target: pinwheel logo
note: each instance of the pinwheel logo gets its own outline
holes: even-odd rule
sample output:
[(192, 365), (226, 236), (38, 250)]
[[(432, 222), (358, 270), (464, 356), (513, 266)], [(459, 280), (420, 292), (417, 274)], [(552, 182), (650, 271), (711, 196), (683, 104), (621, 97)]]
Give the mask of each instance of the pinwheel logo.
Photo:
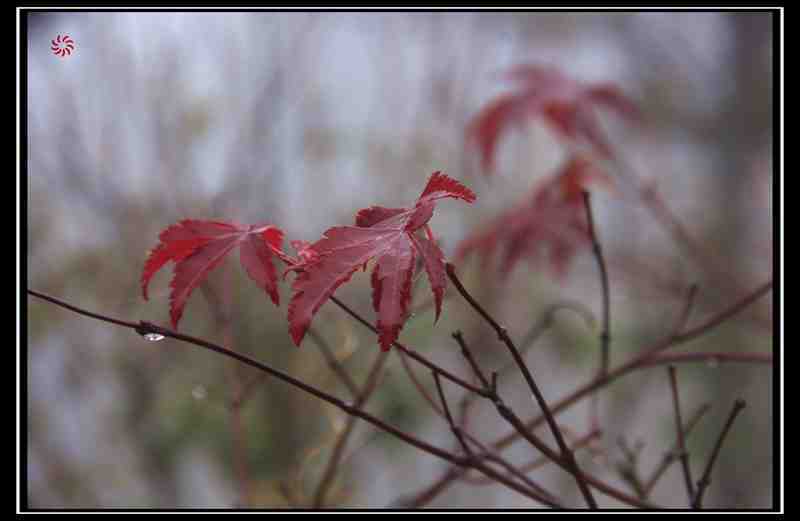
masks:
[(74, 41), (67, 35), (58, 35), (55, 39), (51, 40), (51, 49), (55, 55), (62, 57), (68, 56), (72, 53), (75, 48)]

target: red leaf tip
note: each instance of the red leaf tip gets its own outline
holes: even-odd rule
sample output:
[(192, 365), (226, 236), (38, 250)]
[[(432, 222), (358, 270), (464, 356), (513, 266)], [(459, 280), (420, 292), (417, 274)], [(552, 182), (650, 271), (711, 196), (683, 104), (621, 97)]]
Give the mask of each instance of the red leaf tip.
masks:
[(419, 198), (417, 202), (428, 201), (450, 197), (464, 200), (469, 203), (475, 202), (476, 198), (474, 192), (458, 181), (436, 170), (431, 176), (425, 188)]

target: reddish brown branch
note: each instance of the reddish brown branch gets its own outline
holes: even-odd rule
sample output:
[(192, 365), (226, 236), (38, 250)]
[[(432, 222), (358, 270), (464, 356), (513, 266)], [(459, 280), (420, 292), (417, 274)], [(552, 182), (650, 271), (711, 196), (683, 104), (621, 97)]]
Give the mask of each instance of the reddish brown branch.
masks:
[(602, 294), (602, 329), (600, 337), (601, 341), (601, 361), (599, 373), (601, 375), (607, 374), (610, 363), (610, 344), (611, 340), (610, 321), (610, 301), (609, 278), (605, 260), (602, 252), (602, 248), (596, 234), (590, 196), (589, 191), (583, 191), (583, 198), (588, 224), (589, 235), (591, 240), (593, 253), (597, 264), (601, 282)]
[(308, 328), (308, 334), (317, 347), (325, 359), (327, 364), (349, 391), (350, 395), (354, 398), (359, 395), (359, 391), (358, 387), (336, 358), (331, 348), (322, 336), (316, 332), (313, 328)]
[[(421, 355), (398, 342), (394, 342), (392, 345), (414, 360), (443, 377), (469, 391), (474, 392), (482, 396), (486, 396), (485, 391), (471, 384), (434, 364)], [(330, 300), (332, 301), (344, 311), (357, 321), (378, 335), (378, 330), (370, 323), (336, 297), (331, 296)]]
[(679, 458), (681, 462), (682, 468), (689, 503), (691, 506), (694, 496), (694, 489), (689, 462), (688, 453), (686, 449), (683, 428), (683, 423), (681, 419), (681, 413), (675, 366), (670, 365), (668, 368), (669, 379), (675, 417), (677, 441), (679, 450)]
[(473, 468), (515, 491), (537, 502), (541, 502), (541, 498), (534, 494), (526, 487), (510, 479), (491, 468), (478, 458), (460, 457), (430, 444), (389, 424), (365, 411), (343, 401), (330, 394), (243, 354), (205, 340), (187, 335), (144, 321), (130, 322), (88, 311), (48, 295), (28, 289), (27, 293), (85, 316), (131, 329), (140, 334), (153, 333), (188, 343), (236, 360), (250, 367), (254, 368), (338, 408), (348, 414), (360, 418), (416, 448), (460, 467)]
[[(455, 269), (452, 263), (446, 263), (446, 270), (449, 278), (459, 292), (467, 301), (494, 329), (500, 339), (507, 347), (524, 377), (546, 419), (549, 427), (567, 464), (567, 468), (573, 475), (589, 507), (593, 509), (597, 509), (597, 504), (572, 453), (566, 444), (562, 434), (551, 413), (549, 407), (535, 382), (529, 369), (522, 358), (516, 346), (508, 334), (507, 330), (498, 324), (478, 302), (471, 296), (455, 273)], [(524, 436), (531, 442), (533, 436)], [(498, 406), (498, 411), (504, 414), (503, 410)], [(519, 434), (526, 433), (524, 429)]]
[[(676, 461), (675, 455), (679, 452), (678, 440), (676, 440), (671, 449), (664, 454), (661, 461), (654, 470), (649, 479), (645, 480), (643, 488), (644, 498), (648, 497), (657, 483), (672, 463)], [(686, 423), (683, 428), (683, 432), (684, 438), (686, 438), (700, 419), (710, 408), (710, 404), (706, 403), (699, 407), (692, 416)]]
[[(658, 354), (663, 350), (676, 346), (682, 342), (690, 340), (708, 332), (747, 307), (766, 294), (772, 287), (772, 280), (746, 295), (736, 302), (713, 316), (697, 327), (681, 333), (693, 305), (696, 290), (694, 286), (690, 291), (679, 321), (673, 331), (662, 340), (649, 347), (642, 350), (640, 354), (617, 368), (611, 370), (603, 378), (597, 378), (579, 387), (552, 405), (551, 410), (553, 414), (558, 414), (591, 394), (597, 389), (606, 385), (625, 375), (650, 364), (656, 357), (665, 356)], [(427, 487), (412, 503), (421, 505), (431, 500), (454, 481), (464, 475), (464, 469), (450, 468), (439, 479)], [(497, 439), (492, 445), (498, 451), (510, 445), (521, 436), (517, 431), (513, 431)], [(545, 418), (541, 415), (525, 423), (526, 429), (531, 430), (540, 426)]]
[[(344, 450), (357, 421), (357, 416), (349, 416), (345, 428), (339, 435), (314, 495), (313, 504), (314, 508), (320, 508), (324, 505), (327, 494), (332, 484), (342, 458)], [(389, 352), (379, 352), (370, 370), (363, 388), (356, 396), (353, 406), (359, 409), (363, 408), (376, 389), (384, 365), (388, 356)]]
[(709, 460), (706, 466), (701, 478), (698, 482), (698, 487), (697, 492), (692, 502), (693, 508), (698, 509), (702, 507), (702, 502), (704, 494), (710, 482), (710, 475), (724, 440), (737, 416), (746, 405), (744, 400), (738, 399), (734, 404), (733, 408), (716, 442)]

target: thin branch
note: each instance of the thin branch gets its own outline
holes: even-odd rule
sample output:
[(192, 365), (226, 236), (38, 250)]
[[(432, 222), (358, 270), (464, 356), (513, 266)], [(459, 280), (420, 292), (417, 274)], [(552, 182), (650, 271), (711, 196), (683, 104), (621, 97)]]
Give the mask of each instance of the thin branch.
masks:
[(239, 361), (244, 364), (259, 370), (300, 390), (332, 405), (349, 414), (360, 418), (416, 448), (460, 467), (475, 469), (523, 495), (538, 502), (542, 502), (541, 498), (534, 494), (530, 490), (497, 472), (477, 458), (460, 457), (430, 444), (389, 424), (365, 411), (351, 405), (326, 392), (243, 354), (205, 340), (187, 335), (144, 321), (130, 322), (88, 311), (48, 295), (28, 289), (27, 293), (82, 315), (131, 329), (140, 334), (153, 333), (188, 343)]
[[(671, 333), (663, 339), (640, 351), (641, 353), (622, 365), (609, 371), (605, 377), (595, 379), (581, 386), (551, 406), (551, 410), (555, 415), (586, 397), (590, 395), (598, 389), (633, 371), (646, 366), (663, 351), (698, 337), (709, 332), (765, 295), (772, 287), (771, 280), (745, 296), (727, 308), (714, 315), (698, 326), (680, 333)], [(495, 441), (495, 447), (500, 449), (509, 445), (519, 437), (517, 433), (512, 432)], [(528, 429), (534, 429), (546, 421), (543, 414), (529, 421), (526, 425)]]
[[(590, 508), (597, 509), (597, 504), (573, 455), (569, 449), (553, 417), (545, 400), (520, 354), (505, 328), (499, 325), (469, 293), (455, 274), (455, 269), (452, 263), (446, 263), (446, 269), (448, 276), (459, 292), (476, 311), (493, 327), (501, 341), (505, 344), (516, 362), (546, 419), (552, 433), (555, 438), (560, 450), (568, 465), (568, 469), (573, 475), (583, 496)], [(525, 436), (530, 441), (533, 436)]]
[(312, 328), (308, 328), (308, 332), (310, 337), (325, 359), (328, 366), (333, 371), (348, 390), (353, 398), (357, 397), (359, 393), (358, 387), (352, 379), (347, 371), (344, 370), (341, 363), (337, 360), (330, 347), (323, 337)]
[(722, 431), (716, 442), (709, 460), (706, 466), (701, 478), (698, 482), (698, 487), (697, 492), (692, 502), (692, 507), (699, 510), (702, 506), (702, 502), (704, 494), (710, 482), (710, 475), (723, 443), (733, 423), (737, 416), (746, 405), (745, 401), (741, 399), (737, 399)]
[[(476, 393), (482, 396), (486, 396), (485, 391), (469, 383), (436, 365), (431, 362), (421, 355), (398, 342), (394, 342), (392, 345), (417, 362), (429, 369), (437, 373), (442, 377), (449, 380), (465, 389)], [(378, 334), (378, 330), (369, 322), (340, 300), (334, 296), (330, 296), (330, 300), (332, 301), (344, 311), (357, 321), (372, 331), (373, 333)]]
[[(610, 324), (610, 296), (608, 272), (600, 243), (596, 233), (590, 195), (589, 191), (583, 191), (582, 195), (588, 224), (588, 230), (594, 257), (598, 266), (602, 292), (602, 328), (600, 336), (601, 351), (600, 355), (601, 359), (598, 370), (598, 376), (601, 377), (607, 374), (610, 364), (610, 343), (611, 339)], [(594, 427), (599, 427), (599, 394), (595, 392), (590, 406), (591, 416), (591, 422)]]
[[(397, 349), (397, 353), (400, 359), (405, 372), (418, 392), (430, 406), (437, 415), (444, 418), (444, 413), (419, 380), (408, 362), (405, 354), (401, 351)], [(471, 392), (468, 396), (474, 396)]]
[(472, 456), (473, 454), (468, 444), (467, 443), (461, 430), (455, 423), (452, 416), (440, 382), (440, 377), (435, 372), (431, 372), (436, 385), (437, 390), (445, 415), (447, 421), (451, 430), (461, 446), (465, 454)]
[(467, 432), (463, 432), (463, 436), (476, 446), (483, 452), (483, 456), (489, 461), (491, 461), (503, 467), (509, 475), (515, 477), (521, 481), (531, 489), (542, 496), (546, 500), (550, 502), (552, 506), (563, 508), (558, 499), (551, 493), (535, 482), (519, 469), (515, 467), (496, 453)]
[[(513, 411), (499, 401), (498, 406), (498, 410), (502, 416), (514, 426), (518, 433), (557, 465), (571, 473), (573, 468), (571, 464), (567, 458), (559, 454), (545, 444), (529, 431), (525, 429), (525, 425), (513, 412)], [(652, 509), (653, 505), (613, 487), (589, 474), (582, 473), (582, 477), (584, 484), (588, 484), (607, 495), (627, 504), (641, 508)]]
[(609, 279), (605, 260), (602, 252), (602, 248), (596, 234), (591, 203), (591, 197), (589, 191), (583, 191), (583, 198), (588, 224), (588, 229), (594, 255), (598, 268), (601, 282), (602, 292), (602, 317), (603, 323), (600, 337), (601, 341), (601, 356), (600, 375), (605, 375), (608, 371), (610, 364), (610, 343), (611, 339), (610, 322), (610, 300)]
[(669, 380), (674, 408), (674, 412), (679, 453), (689, 503), (691, 506), (694, 496), (694, 487), (689, 464), (688, 453), (686, 449), (683, 430), (683, 424), (681, 418), (681, 414), (675, 367), (670, 365), (668, 368)]
[[(356, 416), (349, 416), (344, 430), (339, 434), (330, 457), (321, 477), (314, 495), (313, 508), (320, 508), (324, 505), (327, 494), (332, 484), (337, 471), (347, 443), (358, 419)], [(381, 351), (377, 356), (369, 372), (363, 388), (356, 396), (353, 406), (359, 409), (363, 408), (376, 389), (384, 365), (390, 353)]]
[[(581, 316), (590, 327), (595, 323), (595, 319), (590, 310), (579, 302), (563, 301), (551, 305), (546, 308), (541, 317), (529, 330), (525, 335), (520, 343), (520, 351), (523, 353), (530, 349), (546, 330), (554, 325), (556, 312), (563, 310), (570, 310)], [(500, 371), (501, 373), (507, 368), (503, 367)], [(514, 366), (510, 363), (508, 367)]]
[(131, 329), (141, 333), (154, 333), (177, 340), (189, 343), (237, 360), (244, 364), (264, 372), (276, 378), (334, 406), (349, 414), (357, 416), (419, 449), (458, 465), (466, 464), (465, 460), (450, 453), (427, 443), (403, 431), (364, 411), (360, 410), (328, 393), (243, 354), (205, 340), (187, 335), (144, 321), (138, 323), (126, 321), (88, 311), (74, 306), (54, 297), (28, 289), (28, 293), (80, 314)]
[(490, 384), (475, 360), (463, 337), (463, 333), (459, 330), (452, 333), (452, 336), (459, 345), (461, 349), (461, 353), (467, 361), (475, 375), (482, 384), (484, 388), (489, 388)]
[(676, 336), (673, 339), (674, 344), (687, 342), (707, 333), (735, 315), (739, 313), (759, 299), (771, 290), (774, 282), (770, 280), (747, 295), (728, 308), (719, 313), (714, 315), (699, 325)]
[(617, 469), (622, 479), (628, 483), (639, 498), (644, 499), (646, 498), (643, 482), (638, 471), (638, 459), (639, 453), (637, 449), (629, 447), (624, 437), (620, 436), (617, 441), (619, 447), (625, 458), (624, 463), (617, 464)]
[[(741, 311), (767, 293), (772, 287), (772, 280), (747, 294), (738, 301), (718, 313), (696, 328), (680, 333), (683, 321), (687, 320), (693, 304), (696, 290), (691, 288), (677, 328), (664, 338), (653, 345), (641, 350), (641, 354), (609, 372), (605, 377), (595, 379), (580, 386), (556, 402), (551, 408), (553, 414), (557, 414), (565, 410), (602, 387), (638, 369), (647, 366), (649, 361), (656, 357), (662, 351), (707, 333)], [(465, 473), (463, 469), (450, 468), (437, 480), (423, 490), (412, 502), (423, 506)], [(522, 436), (515, 430), (496, 440), (492, 445), (497, 450), (503, 450)], [(540, 426), (544, 421), (544, 416), (540, 415), (528, 421), (525, 425), (525, 429), (532, 430)]]
[[(552, 460), (544, 456), (542, 456), (518, 467), (519, 471), (526, 474), (545, 466), (549, 463), (552, 463)], [(570, 446), (571, 450), (575, 451), (585, 447), (603, 433), (599, 430), (593, 430), (584, 436), (573, 442)], [(474, 485), (489, 485), (494, 483), (483, 476), (477, 477), (472, 477), (467, 475), (463, 477), (464, 481)]]
[[(676, 440), (670, 450), (663, 455), (662, 459), (654, 470), (649, 479), (645, 480), (643, 490), (645, 498), (648, 497), (657, 483), (672, 463), (676, 461), (675, 455), (679, 452), (678, 440)], [(707, 403), (700, 406), (686, 423), (683, 428), (683, 432), (684, 438), (686, 438), (700, 419), (710, 408), (710, 404)]]
[(640, 367), (646, 367), (678, 363), (689, 363), (704, 362), (710, 364), (717, 364), (725, 362), (747, 363), (760, 364), (772, 364), (773, 360), (773, 353), (760, 353), (722, 352), (701, 352), (699, 353), (680, 353), (662, 354), (651, 357), (645, 362), (640, 365)]

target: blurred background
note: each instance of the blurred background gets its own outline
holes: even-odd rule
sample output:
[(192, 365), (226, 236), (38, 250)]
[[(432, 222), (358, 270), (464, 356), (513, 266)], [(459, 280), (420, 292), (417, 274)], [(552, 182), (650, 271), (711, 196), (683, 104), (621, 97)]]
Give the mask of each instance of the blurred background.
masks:
[[(485, 178), (463, 136), (469, 120), (507, 86), (498, 75), (518, 63), (550, 64), (583, 81), (613, 81), (641, 106), (646, 121), (637, 127), (600, 115), (614, 142), (636, 173), (663, 197), (726, 276), (696, 263), (640, 203), (623, 190), (598, 190), (593, 198), (599, 236), (610, 267), (613, 365), (621, 362), (668, 333), (693, 282), (700, 287), (690, 325), (699, 323), (772, 277), (773, 19), (767, 13), (223, 13), (32, 13), (27, 14), (28, 142), (27, 287), (115, 317), (168, 324), (169, 268), (155, 276), (147, 303), (138, 288), (141, 269), (161, 230), (185, 217), (275, 223), (292, 239), (314, 241), (331, 225), (350, 224), (357, 209), (375, 204), (404, 207), (414, 201), (432, 171), (441, 170), (475, 189), (475, 205), (443, 200), (431, 222), (448, 256), (468, 233), (514, 203), (563, 161), (565, 150), (541, 123), (510, 131), (500, 140), (498, 175)], [(216, 355), (176, 341), (148, 342), (130, 332), (27, 297), (27, 500), (32, 508), (310, 506), (346, 416), (318, 401)], [(281, 287), (280, 309), (248, 280), (233, 255), (188, 302), (180, 331), (230, 346), (348, 400), (348, 389), (330, 368), (317, 343), (321, 341), (361, 387), (379, 351), (374, 335), (329, 303), (314, 319), (315, 336), (296, 349), (287, 333), (288, 280)], [(561, 312), (526, 357), (547, 399), (562, 397), (595, 374), (602, 295), (594, 259), (586, 248), (560, 279), (544, 265), (521, 263), (505, 280), (470, 257), (458, 267), (466, 285), (520, 339), (553, 304), (577, 301), (587, 314)], [(708, 507), (772, 508), (773, 434), (771, 364), (698, 363), (678, 366), (684, 419), (705, 402), (712, 405), (687, 441), (697, 479), (736, 397), (748, 401), (724, 446), (705, 503)], [(630, 490), (618, 468), (627, 461), (622, 445), (641, 447), (636, 466), (647, 476), (675, 440), (667, 371), (657, 366), (622, 378), (600, 395), (601, 438), (577, 454), (584, 468), (623, 489)], [(421, 491), (444, 473), (448, 465), (362, 423), (356, 423), (327, 496), (327, 506), (382, 508)], [(399, 339), (453, 372), (470, 375), (449, 333), (460, 328), (487, 370), (506, 366), (508, 354), (450, 286), (442, 317), (434, 327), (427, 280), (414, 289), (415, 312)], [(456, 450), (451, 433), (410, 382), (395, 351), (390, 354), (367, 410), (438, 446)], [(711, 333), (675, 351), (773, 352), (771, 294)], [(537, 507), (505, 487), (458, 481), (431, 500), (432, 507)], [(584, 505), (569, 475), (550, 465), (531, 475), (571, 506)], [(653, 502), (668, 507), (686, 506), (680, 465), (673, 465), (651, 493)], [(487, 444), (509, 431), (490, 404), (477, 404), (470, 431)], [(358, 273), (336, 294), (372, 320), (368, 274)], [(501, 392), (525, 419), (539, 413), (513, 371), (501, 380)], [(589, 399), (559, 416), (576, 437), (589, 431)], [(49, 42), (60, 33), (76, 41), (74, 55), (54, 57)], [(538, 454), (518, 442), (502, 454), (521, 464)], [(415, 368), (427, 391), (436, 393), (428, 372)], [(445, 386), (453, 405), (461, 389)], [(602, 507), (622, 506), (598, 494)]]

